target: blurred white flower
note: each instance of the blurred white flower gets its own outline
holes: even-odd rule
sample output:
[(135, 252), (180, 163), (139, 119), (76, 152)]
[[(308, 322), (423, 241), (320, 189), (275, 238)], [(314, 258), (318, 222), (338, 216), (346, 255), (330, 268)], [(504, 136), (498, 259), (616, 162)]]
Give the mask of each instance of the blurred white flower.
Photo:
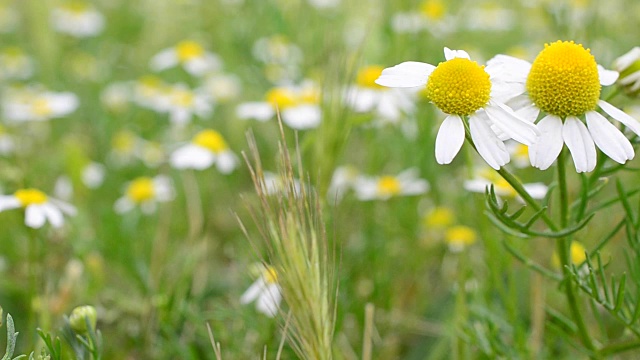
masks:
[[(484, 193), (489, 186), (493, 185), (496, 195), (501, 197), (514, 198), (521, 202), (524, 202), (513, 187), (496, 172), (489, 168), (484, 167), (476, 170), (473, 179), (464, 181), (464, 188), (469, 191), (473, 192)], [(534, 183), (527, 183), (523, 184), (524, 189), (528, 192), (531, 197), (535, 199), (543, 199), (546, 195), (549, 187), (539, 182)]]
[(75, 111), (79, 105), (78, 97), (74, 94), (69, 92), (51, 92), (38, 87), (30, 87), (26, 88), (11, 88), (5, 91), (2, 100), (3, 114), (5, 119), (9, 121), (19, 122), (30, 121), (44, 121), (65, 116)]
[(392, 197), (399, 196), (406, 196), (419, 195), (428, 191), (429, 187), (427, 181), (418, 177), (418, 169), (414, 168), (410, 168), (395, 176), (391, 175), (387, 175), (376, 177), (361, 176), (356, 179), (353, 187), (359, 200), (367, 201), (370, 200), (386, 200)]
[(204, 118), (210, 115), (213, 109), (213, 105), (210, 101), (210, 98), (200, 92), (191, 90), (184, 84), (176, 84), (178, 85), (171, 86), (167, 98), (167, 109), (171, 123), (177, 125), (184, 125), (190, 122), (192, 117), (195, 115), (201, 118)]
[(101, 33), (104, 28), (105, 22), (103, 15), (91, 5), (83, 2), (75, 1), (62, 6), (54, 8), (51, 14), (51, 22), (54, 29), (59, 32), (72, 36), (80, 38), (96, 36)]
[(228, 102), (234, 100), (239, 96), (242, 89), (241, 83), (237, 76), (229, 74), (214, 74), (206, 77), (202, 85), (198, 91), (211, 97), (217, 102)]
[(23, 80), (30, 78), (33, 74), (35, 65), (33, 59), (26, 54), (20, 47), (8, 47), (0, 50), (0, 80), (16, 79)]
[(325, 9), (338, 7), (341, 3), (341, 0), (308, 0), (309, 4), (318, 9)]
[(348, 166), (341, 166), (336, 168), (333, 174), (327, 193), (329, 200), (334, 201), (340, 201), (348, 190), (352, 189), (354, 185), (358, 179), (359, 175), (359, 171), (355, 167), (347, 165)]
[(174, 199), (174, 192), (171, 180), (167, 176), (159, 175), (154, 178), (144, 177), (136, 178), (127, 185), (124, 196), (118, 199), (114, 205), (114, 210), (121, 214), (130, 211), (139, 206), (143, 213), (148, 214), (152, 213), (156, 210), (158, 202), (166, 202)]
[(103, 105), (109, 110), (115, 112), (123, 112), (126, 110), (133, 95), (132, 84), (125, 82), (115, 82), (106, 86), (101, 93), (101, 97), (100, 98)]
[(441, 0), (426, 0), (421, 3), (419, 8), (409, 12), (402, 12), (394, 14), (391, 18), (391, 27), (393, 31), (400, 34), (405, 33), (414, 34), (423, 31), (427, 31), (436, 36), (441, 36), (450, 33), (456, 29), (456, 18), (447, 14), (448, 10), (445, 2)]
[(282, 296), (280, 287), (277, 282), (277, 274), (272, 266), (266, 266), (260, 276), (242, 295), (240, 299), (241, 304), (247, 304), (256, 301), (256, 308), (259, 312), (271, 317), (277, 315)]
[(162, 50), (150, 59), (150, 66), (153, 71), (160, 71), (182, 65), (183, 69), (192, 75), (198, 77), (221, 69), (222, 62), (216, 54), (205, 50), (201, 44), (195, 41), (189, 40), (185, 40), (173, 47)]
[(55, 228), (61, 227), (64, 223), (64, 215), (73, 216), (76, 214), (76, 208), (65, 202), (51, 198), (41, 191), (33, 188), (19, 189), (12, 195), (0, 195), (0, 212), (11, 209), (22, 208), (25, 210), (25, 223), (28, 227), (35, 228), (41, 228), (47, 221)]
[(466, 9), (465, 14), (465, 20), (461, 22), (467, 29), (474, 31), (507, 31), (513, 28), (517, 20), (516, 14), (511, 10), (502, 6), (498, 3), (494, 2), (484, 2), (486, 3), (476, 4)]
[(614, 69), (620, 73), (618, 80), (618, 82), (628, 93), (637, 95), (640, 90), (640, 47), (635, 47), (615, 60), (613, 66)]
[(72, 182), (70, 178), (66, 175), (60, 175), (57, 179), (54, 185), (53, 193), (55, 197), (64, 201), (70, 201), (73, 196), (74, 190)]
[(15, 142), (12, 135), (8, 133), (4, 127), (0, 124), (0, 155), (7, 155), (11, 153), (15, 150)]
[(238, 163), (237, 157), (229, 148), (225, 140), (219, 132), (211, 129), (201, 130), (192, 140), (191, 143), (180, 147), (171, 154), (170, 162), (173, 167), (179, 169), (191, 169), (202, 170), (207, 168), (215, 163), (219, 171), (224, 174), (228, 174), (234, 170)]
[(91, 189), (95, 189), (101, 186), (104, 180), (106, 172), (105, 166), (99, 163), (95, 162), (91, 162), (84, 166), (81, 173), (81, 179), (83, 183), (87, 188)]

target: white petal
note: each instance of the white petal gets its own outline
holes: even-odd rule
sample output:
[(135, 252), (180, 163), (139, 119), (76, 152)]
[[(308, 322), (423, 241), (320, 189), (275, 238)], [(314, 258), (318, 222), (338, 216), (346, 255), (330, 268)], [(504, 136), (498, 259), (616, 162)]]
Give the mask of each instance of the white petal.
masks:
[(474, 179), (470, 180), (466, 180), (463, 185), (464, 189), (468, 191), (480, 193), (484, 193), (485, 192), (487, 187), (491, 185), (491, 182), (485, 179)]
[(226, 151), (219, 154), (216, 162), (217, 168), (220, 172), (224, 174), (228, 174), (232, 172), (236, 167), (238, 163), (238, 160), (234, 154), (230, 151)]
[(265, 290), (266, 284), (263, 278), (261, 277), (255, 281), (242, 295), (240, 299), (240, 304), (245, 304), (249, 303), (253, 301)]
[(509, 162), (509, 154), (504, 143), (503, 143), (491, 129), (488, 123), (480, 117), (475, 114), (470, 116), (469, 122), (471, 137), (481, 157), (493, 168), (497, 170), (502, 166)]
[(279, 305), (282, 297), (278, 284), (269, 284), (266, 288), (264, 292), (260, 295), (256, 302), (256, 309), (260, 312), (270, 317), (274, 317), (278, 312)]
[(600, 84), (604, 86), (608, 86), (614, 84), (618, 78), (620, 74), (616, 71), (612, 70), (608, 70), (599, 64), (597, 66), (599, 77)]
[(49, 203), (41, 204), (41, 208), (45, 216), (48, 221), (53, 227), (58, 228), (62, 226), (64, 222), (63, 215), (61, 211), (56, 207)]
[(451, 163), (463, 145), (465, 138), (465, 131), (463, 121), (458, 115), (448, 115), (441, 125), (436, 138), (435, 149), (435, 153), (436, 159), (439, 164), (447, 164)]
[(526, 92), (526, 80), (532, 65), (526, 61), (509, 56), (503, 55), (498, 55), (488, 61), (485, 70), (490, 76), (492, 85), (490, 94), (492, 99), (501, 102), (505, 102), (514, 97), (522, 94)]
[(563, 127), (562, 121), (559, 117), (552, 115), (546, 115), (538, 124), (538, 128), (540, 134), (534, 143), (529, 148), (529, 155), (532, 166), (545, 170), (549, 168), (557, 158), (561, 151), (564, 143), (562, 135)]
[(20, 202), (15, 196), (11, 195), (6, 195), (4, 196), (0, 196), (0, 211), (1, 211), (18, 208), (22, 206)]
[(115, 202), (114, 207), (114, 211), (119, 214), (123, 214), (124, 213), (132, 210), (135, 206), (135, 205), (130, 199), (125, 196), (120, 198)]
[(209, 150), (194, 144), (189, 144), (177, 149), (171, 154), (170, 163), (175, 169), (185, 169), (189, 168), (198, 170), (202, 170), (208, 168), (214, 163), (216, 156)]
[(628, 160), (634, 159), (634, 150), (630, 142), (621, 132), (602, 115), (594, 111), (586, 112), (586, 118), (588, 129), (595, 143), (600, 150), (616, 162), (623, 164)]
[(169, 68), (174, 67), (178, 62), (178, 58), (176, 53), (173, 48), (169, 48), (161, 51), (153, 57), (151, 58), (150, 63), (150, 68), (154, 71), (160, 71)]
[(452, 50), (445, 46), (444, 50), (445, 58), (447, 61), (455, 58), (461, 58), (470, 59), (469, 55), (466, 51), (462, 50)]
[(266, 102), (248, 102), (239, 105), (236, 109), (236, 115), (241, 119), (254, 119), (260, 121), (265, 121), (269, 120), (274, 117), (275, 113), (274, 107), (270, 104)]
[(628, 52), (615, 60), (613, 65), (615, 69), (622, 72), (638, 60), (640, 59), (640, 47), (634, 47)]
[(372, 110), (377, 103), (377, 101), (379, 98), (380, 91), (371, 90), (358, 87), (353, 87), (348, 90), (346, 97), (346, 102), (354, 111), (359, 112), (367, 112)]
[(569, 116), (565, 119), (565, 123), (562, 130), (562, 134), (564, 141), (569, 149), (573, 159), (575, 166), (577, 172), (590, 172), (595, 168), (597, 157), (595, 145), (587, 128), (579, 119), (573, 116)]
[(504, 103), (509, 107), (514, 110), (515, 113), (523, 119), (534, 124), (537, 119), (541, 110), (533, 104), (533, 103), (527, 94), (522, 94), (513, 98), (511, 98), (508, 102)]
[(374, 82), (379, 85), (389, 87), (414, 87), (426, 85), (428, 77), (435, 68), (435, 66), (429, 64), (418, 62), (404, 62), (400, 64), (383, 70), (379, 78)]
[(42, 206), (34, 205), (30, 205), (26, 207), (25, 216), (25, 223), (28, 227), (35, 228), (39, 228), (43, 226), (46, 220), (45, 213)]
[(607, 102), (603, 100), (599, 100), (598, 104), (602, 110), (612, 117), (626, 126), (630, 129), (635, 133), (640, 136), (640, 123), (635, 119), (621, 110), (615, 107)]
[(76, 207), (66, 202), (57, 199), (51, 198), (49, 198), (49, 202), (51, 202), (51, 203), (65, 214), (70, 216), (74, 216), (78, 213)]
[(532, 144), (535, 140), (539, 132), (534, 124), (519, 117), (515, 112), (505, 105), (500, 103), (491, 103), (484, 108), (491, 121), (503, 132), (515, 140), (523, 144), (528, 145)]
[(320, 124), (322, 117), (322, 113), (320, 107), (316, 105), (301, 105), (287, 108), (282, 111), (282, 121), (287, 125), (293, 129), (300, 130), (305, 130), (315, 128)]
[(527, 184), (523, 184), (523, 186), (527, 192), (532, 198), (537, 199), (543, 199), (546, 195), (548, 191), (548, 186), (542, 183), (529, 183)]

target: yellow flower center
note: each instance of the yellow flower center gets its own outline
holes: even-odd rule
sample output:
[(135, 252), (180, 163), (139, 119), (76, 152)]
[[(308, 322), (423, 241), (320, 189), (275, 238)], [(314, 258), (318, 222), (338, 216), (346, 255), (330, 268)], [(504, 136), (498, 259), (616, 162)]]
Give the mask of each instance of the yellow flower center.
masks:
[(446, 207), (435, 207), (425, 216), (424, 221), (424, 225), (429, 228), (444, 228), (451, 225), (453, 223), (455, 216), (452, 210)]
[(564, 118), (568, 116), (578, 116), (594, 109), (600, 96), (601, 89), (596, 61), (588, 48), (584, 49), (582, 45), (576, 44), (572, 41), (558, 41), (551, 44), (545, 44), (545, 49), (540, 52), (533, 63), (527, 79), (526, 87), (534, 104), (544, 112)]
[(224, 139), (221, 134), (214, 130), (208, 129), (200, 132), (195, 136), (192, 142), (197, 145), (205, 148), (215, 153), (219, 153), (227, 149), (228, 147)]
[(278, 107), (281, 110), (287, 107), (294, 106), (297, 102), (295, 94), (291, 90), (284, 88), (273, 88), (267, 92), (266, 97), (266, 101), (271, 104)]
[(379, 195), (387, 196), (396, 195), (400, 193), (402, 188), (400, 181), (396, 178), (392, 176), (383, 176), (378, 180), (377, 189)]
[(428, 19), (434, 20), (438, 20), (443, 18), (446, 12), (446, 8), (443, 2), (439, 0), (428, 0), (423, 3), (420, 10)]
[(373, 66), (368, 66), (364, 68), (359, 71), (356, 78), (356, 82), (359, 86), (368, 88), (383, 89), (383, 87), (375, 83), (375, 81), (381, 74), (383, 70), (383, 66), (371, 65)]
[(272, 266), (266, 266), (265, 271), (264, 269), (263, 275), (264, 279), (267, 284), (273, 284), (277, 283), (278, 278), (277, 274), (275, 270)]
[(132, 151), (135, 145), (136, 138), (135, 135), (128, 131), (120, 131), (115, 134), (112, 140), (112, 147), (116, 150), (120, 152), (127, 153)]
[(181, 41), (176, 47), (176, 51), (179, 61), (182, 62), (188, 61), (195, 58), (202, 57), (205, 52), (204, 48), (198, 43), (194, 41)]
[(522, 144), (518, 144), (516, 147), (515, 154), (513, 154), (517, 157), (522, 158), (529, 158), (529, 147), (526, 145)]
[(126, 196), (135, 203), (141, 203), (153, 199), (155, 195), (155, 191), (154, 184), (152, 179), (147, 177), (140, 177), (131, 182), (128, 187), (126, 192)]
[(193, 104), (195, 99), (195, 95), (190, 91), (186, 90), (179, 89), (181, 90), (174, 90), (171, 98), (174, 104), (179, 106), (182, 107), (191, 107)]
[[(586, 261), (586, 257), (585, 252), (586, 250), (583, 245), (579, 242), (573, 241), (570, 247), (570, 255), (571, 259), (570, 260), (574, 265), (578, 266), (582, 264), (582, 263)], [(554, 252), (552, 256), (552, 263), (555, 268), (560, 268), (561, 262), (557, 252)]]
[(50, 104), (48, 100), (43, 98), (38, 98), (33, 101), (32, 105), (32, 109), (35, 114), (39, 116), (48, 116), (52, 114), (52, 109)]
[(455, 58), (445, 62), (441, 62), (432, 73), (429, 77), (427, 84), (426, 91), (427, 98), (445, 113), (459, 115), (470, 115), (487, 104), (490, 97), (491, 84), (488, 73), (484, 70), (484, 66), (480, 66), (476, 62), (463, 58)]
[(448, 244), (452, 246), (459, 247), (464, 247), (472, 244), (476, 242), (477, 237), (476, 233), (472, 228), (461, 225), (457, 225), (459, 226), (454, 226), (448, 229), (445, 235), (445, 239)]
[(89, 7), (86, 3), (77, 1), (76, 1), (69, 3), (64, 6), (64, 9), (75, 14), (75, 15), (79, 15), (85, 13), (89, 8)]
[(15, 192), (14, 195), (20, 203), (22, 207), (26, 207), (32, 205), (42, 204), (47, 202), (47, 195), (41, 191), (33, 188), (29, 188), (27, 189), (21, 189)]
[(498, 192), (504, 195), (504, 196), (515, 197), (517, 194), (514, 188), (505, 180), (501, 178), (499, 178), (493, 182), (494, 186), (497, 191)]

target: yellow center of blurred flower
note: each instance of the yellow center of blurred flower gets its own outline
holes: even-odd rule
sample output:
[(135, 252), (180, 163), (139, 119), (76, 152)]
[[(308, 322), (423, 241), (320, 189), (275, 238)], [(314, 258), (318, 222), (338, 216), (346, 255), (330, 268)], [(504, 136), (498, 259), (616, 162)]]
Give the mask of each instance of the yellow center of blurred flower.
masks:
[[(570, 247), (570, 255), (571, 259), (570, 260), (574, 265), (578, 266), (582, 264), (582, 263), (586, 261), (586, 250), (584, 246), (579, 242), (573, 241)], [(554, 252), (552, 256), (552, 263), (555, 268), (560, 268), (561, 262), (557, 252)]]
[(15, 191), (14, 195), (20, 203), (22, 207), (26, 207), (30, 205), (38, 204), (42, 204), (47, 202), (47, 195), (41, 191), (33, 188), (26, 189), (22, 189)]
[(497, 179), (493, 182), (496, 192), (498, 192), (502, 195), (511, 197), (515, 197), (517, 194), (514, 188), (505, 180), (501, 178)]
[(86, 3), (78, 1), (74, 1), (74, 2), (69, 3), (64, 6), (64, 9), (77, 15), (85, 13), (89, 8), (89, 7)]
[(141, 203), (153, 199), (155, 195), (155, 190), (154, 183), (152, 179), (147, 177), (140, 177), (131, 182), (128, 187), (126, 192), (126, 196), (135, 203)]
[(524, 158), (528, 158), (529, 156), (529, 149), (527, 145), (522, 144), (518, 144), (515, 151), (515, 156), (517, 157)]
[(220, 153), (228, 148), (226, 143), (224, 139), (221, 134), (214, 130), (208, 129), (200, 132), (195, 136), (192, 142), (197, 145), (205, 148), (215, 153)]
[(284, 88), (273, 88), (267, 92), (266, 97), (266, 101), (271, 104), (278, 107), (281, 110), (287, 107), (295, 105), (297, 101), (295, 94), (291, 90)]
[(24, 53), (21, 48), (20, 48), (16, 46), (11, 46), (4, 49), (3, 49), (2, 53), (7, 56), (11, 58), (23, 57)]
[(356, 82), (359, 86), (368, 88), (383, 89), (385, 88), (375, 83), (375, 81), (381, 74), (384, 68), (382, 66), (372, 65), (373, 66), (368, 66), (364, 68), (359, 71), (356, 78)]
[(488, 73), (484, 70), (484, 66), (480, 66), (476, 62), (463, 58), (455, 58), (445, 62), (441, 62), (432, 73), (429, 77), (426, 89), (426, 94), (429, 100), (444, 112), (448, 114), (462, 115), (470, 115), (487, 104), (490, 97), (491, 84)]
[(264, 279), (267, 284), (273, 284), (277, 283), (278, 278), (277, 274), (275, 270), (272, 266), (266, 266), (265, 271), (264, 269), (263, 275)]
[(434, 207), (424, 218), (424, 226), (431, 228), (444, 228), (451, 225), (453, 223), (455, 216), (452, 210), (446, 207)]
[(572, 41), (558, 41), (551, 44), (545, 44), (545, 49), (540, 52), (533, 63), (527, 79), (526, 87), (534, 104), (544, 112), (564, 118), (568, 116), (578, 116), (595, 109), (601, 90), (597, 64), (589, 49), (584, 49), (582, 45), (576, 44)]
[(35, 114), (39, 116), (47, 116), (51, 115), (52, 111), (51, 105), (47, 99), (39, 98), (33, 101), (32, 105), (32, 109)]
[(126, 153), (132, 151), (134, 147), (136, 138), (135, 135), (128, 131), (120, 131), (116, 133), (112, 139), (112, 147), (117, 151)]
[(461, 248), (468, 246), (476, 242), (477, 236), (476, 232), (471, 228), (467, 226), (461, 225), (450, 227), (446, 232), (445, 237), (446, 242), (451, 246)]
[(396, 178), (392, 176), (382, 176), (378, 181), (377, 186), (377, 190), (378, 194), (385, 196), (397, 195), (401, 192), (402, 188), (400, 181)]
[(198, 58), (203, 56), (205, 52), (204, 48), (198, 43), (194, 41), (181, 41), (176, 47), (176, 51), (179, 61), (183, 62), (191, 60), (195, 58)]
[(174, 90), (171, 97), (173, 103), (181, 107), (191, 107), (193, 104), (195, 99), (195, 95), (190, 91), (182, 89)]
[(422, 14), (426, 16), (429, 19), (434, 20), (438, 20), (443, 18), (446, 12), (446, 8), (443, 2), (439, 0), (426, 0), (422, 5), (420, 9)]

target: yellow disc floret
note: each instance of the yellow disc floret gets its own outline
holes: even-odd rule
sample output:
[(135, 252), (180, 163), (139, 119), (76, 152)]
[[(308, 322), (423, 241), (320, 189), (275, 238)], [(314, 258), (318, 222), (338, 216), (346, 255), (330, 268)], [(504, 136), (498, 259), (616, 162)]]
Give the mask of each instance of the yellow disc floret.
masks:
[(214, 153), (218, 153), (223, 151), (227, 149), (227, 145), (224, 139), (221, 134), (214, 130), (208, 129), (200, 132), (195, 136), (192, 142), (197, 145), (205, 148), (209, 150)]
[(279, 88), (274, 88), (268, 91), (265, 97), (267, 102), (277, 107), (281, 110), (285, 108), (296, 104), (298, 100), (295, 94), (290, 90), (286, 88), (277, 87)]
[(264, 270), (263, 275), (264, 279), (267, 284), (273, 284), (277, 283), (278, 278), (277, 273), (273, 267), (271, 266), (266, 266)]
[(179, 43), (176, 47), (176, 51), (178, 59), (182, 62), (192, 60), (190, 59), (198, 58), (203, 56), (205, 52), (204, 48), (198, 43), (194, 41), (183, 41)]
[(147, 177), (141, 177), (136, 179), (130, 183), (127, 189), (126, 194), (129, 199), (135, 203), (141, 203), (153, 199), (155, 195), (155, 188), (154, 183), (152, 179)]
[(527, 79), (526, 87), (534, 104), (544, 112), (564, 118), (568, 116), (578, 116), (595, 109), (600, 95), (601, 86), (600, 85), (597, 64), (589, 49), (584, 49), (582, 45), (576, 44), (572, 41), (558, 41), (551, 44), (545, 44), (545, 49), (541, 51), (533, 63)]
[(477, 236), (476, 232), (471, 228), (467, 226), (462, 225), (458, 225), (450, 228), (446, 231), (445, 238), (446, 242), (451, 246), (459, 248), (463, 248), (476, 242)]
[(470, 115), (487, 104), (490, 98), (491, 84), (488, 73), (484, 70), (484, 66), (480, 66), (476, 62), (463, 58), (455, 58), (439, 64), (429, 77), (426, 89), (426, 97), (444, 112), (448, 114), (463, 115)]
[(383, 89), (383, 87), (375, 83), (375, 81), (381, 74), (383, 70), (382, 66), (373, 65), (365, 67), (359, 71), (356, 78), (356, 82), (359, 86), (368, 88)]
[(26, 189), (22, 189), (15, 191), (14, 195), (20, 203), (22, 207), (26, 207), (30, 205), (35, 205), (42, 204), (47, 202), (47, 195), (41, 191), (33, 188)]
[(399, 180), (392, 176), (382, 176), (378, 181), (377, 186), (377, 190), (379, 195), (386, 196), (390, 196), (399, 194), (401, 192), (402, 186)]

